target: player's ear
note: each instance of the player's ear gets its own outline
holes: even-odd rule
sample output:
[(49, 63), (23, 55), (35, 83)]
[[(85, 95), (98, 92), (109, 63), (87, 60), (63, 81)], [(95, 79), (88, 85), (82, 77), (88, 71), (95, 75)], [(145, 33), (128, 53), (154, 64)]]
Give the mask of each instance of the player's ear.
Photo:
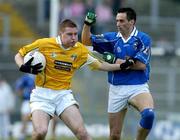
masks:
[(62, 41), (62, 37), (63, 33), (59, 31), (58, 35), (59, 35), (61, 41)]
[(62, 32), (60, 31), (59, 30), (58, 35), (61, 36)]
[(131, 19), (133, 20), (130, 20), (130, 24), (133, 25), (135, 24), (135, 20)]

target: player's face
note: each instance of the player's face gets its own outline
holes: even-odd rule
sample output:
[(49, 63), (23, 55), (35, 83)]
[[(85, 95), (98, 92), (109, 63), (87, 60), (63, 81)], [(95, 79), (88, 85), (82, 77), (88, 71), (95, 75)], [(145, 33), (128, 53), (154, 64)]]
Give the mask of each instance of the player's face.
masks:
[(77, 28), (73, 27), (75, 28), (67, 27), (66, 27), (63, 32), (60, 32), (60, 35), (63, 46), (67, 48), (72, 47), (75, 45), (78, 40), (78, 32)]
[(118, 13), (116, 17), (116, 23), (118, 31), (122, 33), (122, 34), (126, 34), (130, 32), (132, 29), (134, 25), (134, 20), (132, 20), (128, 21), (126, 13)]

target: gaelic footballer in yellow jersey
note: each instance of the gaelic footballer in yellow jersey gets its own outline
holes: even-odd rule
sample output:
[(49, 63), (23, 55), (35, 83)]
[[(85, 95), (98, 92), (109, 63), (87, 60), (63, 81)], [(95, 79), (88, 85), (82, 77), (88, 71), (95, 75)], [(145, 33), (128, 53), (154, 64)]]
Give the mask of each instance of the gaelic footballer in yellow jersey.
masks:
[[(92, 140), (85, 128), (82, 117), (79, 110), (77, 100), (76, 102), (74, 98), (71, 89), (71, 80), (76, 70), (85, 65), (88, 65), (94, 69), (106, 71), (120, 70), (120, 64), (110, 64), (105, 62), (101, 62), (96, 59), (90, 55), (90, 53), (86, 47), (78, 41), (78, 34), (77, 25), (71, 20), (67, 19), (60, 24), (58, 36), (55, 38), (47, 38), (39, 39), (32, 43), (21, 48), (15, 56), (15, 61), (18, 66), (20, 71), (28, 73), (36, 74), (36, 88), (32, 91), (30, 99), (30, 103), (32, 118), (33, 127), (32, 140), (44, 140), (47, 133), (48, 128), (49, 120), (56, 115), (66, 124), (75, 135), (77, 139), (82, 140)], [(34, 50), (36, 49), (39, 51), (45, 56), (46, 60), (46, 67), (42, 73), (41, 70), (42, 64), (31, 65), (32, 60), (31, 59), (24, 64), (23, 61), (24, 56), (30, 51)]]
[(73, 47), (66, 49), (63, 46), (61, 42), (60, 36), (59, 36), (55, 38), (48, 38), (40, 39), (29, 45), (22, 47), (19, 51), (19, 53), (23, 56), (28, 52), (37, 49), (45, 56), (47, 63), (46, 62), (46, 67), (43, 73), (39, 73), (36, 77), (36, 85), (42, 87), (54, 89), (69, 89), (70, 87), (70, 83), (73, 75), (76, 70), (86, 63), (89, 63), (89, 61), (95, 61), (92, 63), (95, 63), (98, 61), (92, 58), (94, 60), (88, 60), (90, 59), (89, 52), (84, 45), (79, 42), (76, 43)]
[[(78, 42), (72, 47), (67, 49), (63, 47), (60, 36), (59, 36), (55, 38), (48, 38), (40, 39), (29, 45), (27, 45), (23, 47), (18, 52), (22, 55), (20, 56), (25, 56), (28, 52), (36, 49), (42, 53), (45, 57), (47, 62), (46, 63), (46, 67), (43, 73), (41, 73), (37, 74), (36, 79), (36, 86), (37, 86), (54, 89), (70, 89), (72, 76), (73, 76), (74, 72), (78, 69), (83, 65), (88, 64), (94, 69), (99, 69), (100, 63), (99, 61), (91, 56), (89, 51), (84, 45), (79, 42)], [(119, 69), (119, 66), (116, 68)]]

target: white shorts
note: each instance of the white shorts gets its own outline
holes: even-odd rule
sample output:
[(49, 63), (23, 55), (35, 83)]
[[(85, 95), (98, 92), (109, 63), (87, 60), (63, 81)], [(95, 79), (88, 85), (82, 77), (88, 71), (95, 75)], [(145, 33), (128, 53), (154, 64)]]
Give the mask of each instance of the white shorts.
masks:
[(79, 106), (77, 102), (74, 98), (72, 92), (72, 90), (54, 90), (46, 88), (36, 87), (36, 88), (32, 90), (32, 93), (30, 99), (30, 103), (31, 113), (36, 110), (41, 110), (45, 112), (51, 116), (53, 117), (54, 115), (55, 114), (59, 116), (66, 108), (74, 104), (78, 106)]
[(109, 93), (108, 106), (108, 113), (115, 113), (121, 111), (123, 109), (128, 107), (128, 100), (139, 94), (144, 93), (150, 93), (148, 84), (146, 83), (147, 84), (135, 85), (120, 85), (116, 86), (114, 85), (110, 85)]
[(25, 100), (22, 102), (21, 109), (21, 113), (22, 115), (26, 115), (31, 113), (29, 100)]

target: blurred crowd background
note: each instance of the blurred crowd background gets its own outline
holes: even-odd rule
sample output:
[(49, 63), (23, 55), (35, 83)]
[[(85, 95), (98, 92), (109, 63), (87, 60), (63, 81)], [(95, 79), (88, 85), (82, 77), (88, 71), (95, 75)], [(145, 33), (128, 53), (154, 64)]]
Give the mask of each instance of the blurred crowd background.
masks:
[[(73, 19), (78, 24), (79, 30), (79, 37), (81, 32), (83, 22), (87, 11), (94, 11), (97, 15), (97, 21), (93, 28), (92, 32), (97, 34), (109, 31), (116, 31), (115, 17), (117, 10), (121, 7), (128, 6), (134, 8), (137, 12), (137, 27), (138, 29), (148, 33), (152, 38), (153, 42), (152, 47), (152, 56), (151, 67), (152, 69), (150, 83), (150, 88), (155, 100), (155, 104), (157, 116), (153, 131), (148, 140), (180, 140), (180, 134), (177, 134), (180, 130), (180, 66), (180, 0), (59, 0), (58, 21), (68, 18)], [(13, 108), (10, 112), (11, 125), (20, 120), (20, 107), (21, 100), (14, 91), (15, 80), (23, 74), (19, 72), (14, 60), (14, 55), (20, 47), (33, 41), (38, 38), (49, 37), (50, 29), (50, 15), (51, 10), (50, 5), (55, 0), (0, 0), (0, 73), (12, 89), (14, 95), (15, 101)], [(76, 76), (73, 81), (73, 88), (75, 92), (75, 95), (80, 104), (80, 108), (87, 124), (101, 124), (105, 125), (108, 123), (106, 111), (107, 104), (108, 90), (107, 76), (105, 72), (94, 72), (85, 68), (77, 72)], [(139, 116), (139, 114), (135, 111), (128, 114), (126, 121), (127, 124), (124, 130), (124, 135), (130, 135), (134, 136), (136, 128), (135, 127), (138, 122), (136, 121)], [(7, 102), (10, 100), (6, 97)], [(0, 87), (0, 95), (2, 91)]]

